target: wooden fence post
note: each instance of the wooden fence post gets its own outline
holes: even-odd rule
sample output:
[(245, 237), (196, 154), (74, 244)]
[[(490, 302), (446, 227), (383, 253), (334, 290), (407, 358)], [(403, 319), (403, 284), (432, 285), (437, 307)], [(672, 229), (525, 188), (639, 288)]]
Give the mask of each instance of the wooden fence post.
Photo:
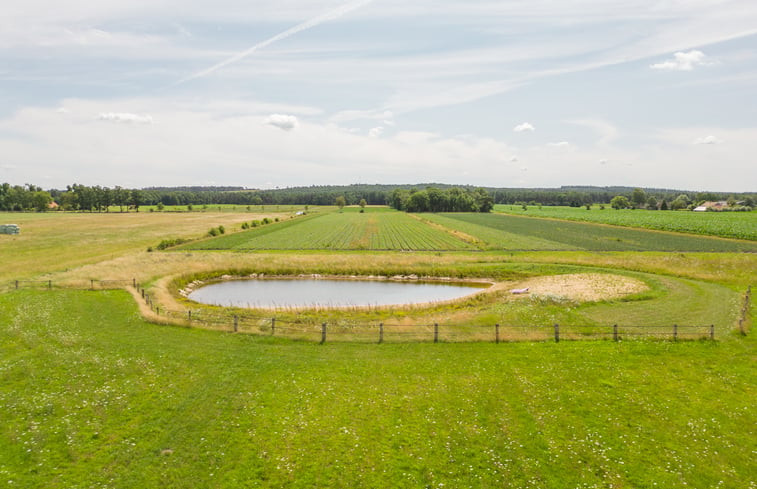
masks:
[(379, 325), (379, 344), (383, 343), (384, 331), (384, 325), (385, 324), (381, 323)]
[(271, 335), (273, 336), (275, 333), (275, 328), (276, 318), (274, 317), (275, 318), (271, 318)]
[(52, 288), (52, 282), (50, 279), (48, 282), (48, 289), (51, 290)]
[(713, 324), (711, 324), (710, 327), (710, 340), (713, 340), (714, 342), (715, 336), (715, 329)]
[(18, 289), (19, 289), (19, 280), (16, 280), (15, 283), (15, 288)]
[(238, 330), (238, 316), (236, 315), (234, 315), (233, 320), (234, 320), (233, 327), (234, 332), (237, 332)]
[(91, 290), (94, 290), (94, 279), (91, 279), (90, 282), (91, 282), (90, 286)]
[(187, 311), (188, 321), (191, 321), (192, 319), (192, 311), (190, 310)]
[(156, 308), (156, 314), (159, 315), (160, 315), (160, 309), (158, 305)]
[(439, 331), (438, 327), (438, 323), (434, 323), (434, 343), (438, 343), (438, 331)]
[(497, 345), (500, 341), (500, 326), (497, 322), (497, 324), (495, 324), (495, 342)]
[(145, 298), (145, 291), (142, 287), (141, 292), (141, 294), (144, 301)]
[(618, 327), (616, 323), (614, 326), (613, 324), (613, 340), (617, 342), (619, 340), (618, 333)]
[(132, 284), (135, 289), (137, 285), (136, 282), (136, 278), (133, 278), (132, 280)]
[(555, 341), (556, 343), (560, 341), (559, 334), (559, 326), (556, 322), (556, 324), (554, 324), (554, 335)]
[(324, 344), (326, 341), (326, 331), (327, 326), (325, 322), (323, 324), (322, 322), (321, 340), (320, 344)]
[(678, 333), (678, 328), (677, 324), (674, 324), (673, 329), (673, 340), (676, 341), (677, 341)]

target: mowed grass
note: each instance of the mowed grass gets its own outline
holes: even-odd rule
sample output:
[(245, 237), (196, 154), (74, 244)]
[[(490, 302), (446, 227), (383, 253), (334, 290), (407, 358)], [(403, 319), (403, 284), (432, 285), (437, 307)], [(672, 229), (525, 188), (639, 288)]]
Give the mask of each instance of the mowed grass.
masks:
[(636, 209), (614, 210), (608, 205), (602, 210), (595, 204), (589, 211), (583, 207), (577, 208), (562, 206), (527, 206), (527, 210), (523, 210), (521, 206), (511, 205), (495, 205), (495, 211), (511, 214), (601, 223), (621, 226), (636, 227), (658, 230), (717, 236), (738, 239), (757, 240), (757, 211), (749, 212), (702, 212), (680, 211), (656, 211)]
[(240, 222), (267, 217), (276, 217), (274, 213), (262, 214), (223, 212), (162, 213), (61, 213), (0, 213), (0, 222), (20, 224), (21, 235), (0, 235), (0, 280), (27, 278), (40, 274), (64, 270), (117, 257), (136, 251), (143, 251), (148, 247), (157, 245), (161, 240), (171, 238), (195, 238), (203, 235), (212, 227), (223, 225), (228, 228), (235, 228)]
[[(757, 242), (688, 235), (597, 224), (499, 214), (446, 213), (431, 219), (453, 229), (458, 229), (480, 239), (486, 249), (502, 249), (563, 250), (568, 249), (598, 251), (688, 251), (753, 252), (757, 251)], [(533, 238), (532, 243), (526, 238)]]
[(0, 295), (0, 479), (9, 487), (185, 487), (208, 488), (243, 487), (514, 487), (572, 488), (579, 487), (752, 487), (757, 476), (753, 462), (757, 420), (752, 404), (757, 392), (753, 338), (715, 342), (626, 342), (491, 344), (320, 345), (147, 324), (141, 320), (131, 297), (120, 291), (21, 291)]
[(354, 208), (317, 216), (307, 216), (283, 222), (268, 225), (245, 232), (189, 244), (178, 249), (237, 250), (461, 250), (476, 249), (472, 245), (444, 231), (430, 226), (401, 212), (391, 211), (385, 208), (368, 208), (364, 214)]

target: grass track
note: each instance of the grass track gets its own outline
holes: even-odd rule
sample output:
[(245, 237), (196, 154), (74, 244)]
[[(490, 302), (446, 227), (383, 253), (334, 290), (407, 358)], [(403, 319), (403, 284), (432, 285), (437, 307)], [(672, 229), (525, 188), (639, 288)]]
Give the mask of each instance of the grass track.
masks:
[(0, 296), (0, 475), (14, 487), (442, 487), (708, 487), (749, 487), (756, 482), (752, 454), (756, 442), (754, 340), (672, 343), (668, 342), (572, 343), (441, 345), (313, 345), (151, 325), (140, 320), (130, 296), (122, 292), (22, 291)]

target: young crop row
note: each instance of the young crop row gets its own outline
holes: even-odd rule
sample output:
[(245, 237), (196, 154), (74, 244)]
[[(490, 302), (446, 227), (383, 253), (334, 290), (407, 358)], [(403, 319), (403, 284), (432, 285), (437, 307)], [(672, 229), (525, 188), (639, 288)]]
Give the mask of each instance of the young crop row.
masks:
[(455, 250), (474, 249), (471, 245), (441, 230), (436, 229), (403, 213), (397, 212), (370, 212), (366, 213), (344, 212), (295, 219), (211, 240), (206, 240), (183, 248), (186, 249), (232, 249), (243, 250), (266, 249), (331, 249), (335, 250), (362, 249), (391, 250)]
[(438, 214), (422, 214), (422, 219), (426, 220), (453, 230), (462, 232), (477, 240), (476, 245), (482, 249), (512, 249), (535, 250), (552, 250), (571, 249), (567, 244), (515, 233), (482, 224), (456, 219), (448, 215)]
[(397, 249), (420, 250), (441, 250), (474, 249), (473, 246), (449, 234), (434, 228), (425, 223), (411, 218), (404, 214), (387, 214), (385, 219), (381, 221), (377, 232), (373, 237), (371, 246), (375, 249)]
[[(472, 224), (533, 239), (534, 245), (515, 248), (510, 242), (501, 247), (505, 249), (539, 249), (548, 244), (543, 241), (558, 243), (558, 247), (551, 249), (569, 249), (599, 251), (699, 251), (730, 252), (757, 251), (757, 243), (745, 241), (733, 241), (709, 237), (688, 235), (601, 225), (590, 223), (544, 219), (498, 214), (442, 214), (451, 220), (466, 223), (459, 229), (476, 236), (476, 230), (466, 226)], [(489, 243), (491, 247), (500, 248), (501, 242)], [(483, 242), (487, 238), (481, 237)]]
[(717, 236), (736, 239), (757, 240), (757, 212), (701, 212), (679, 211), (655, 211), (636, 209), (617, 210), (608, 208), (601, 210), (596, 206), (589, 210), (582, 208), (544, 206), (540, 208), (535, 206), (528, 206), (525, 211), (522, 206), (496, 205), (495, 211), (511, 214), (527, 215), (533, 217), (546, 217), (579, 221), (592, 222), (631, 227), (638, 227), (657, 230)]

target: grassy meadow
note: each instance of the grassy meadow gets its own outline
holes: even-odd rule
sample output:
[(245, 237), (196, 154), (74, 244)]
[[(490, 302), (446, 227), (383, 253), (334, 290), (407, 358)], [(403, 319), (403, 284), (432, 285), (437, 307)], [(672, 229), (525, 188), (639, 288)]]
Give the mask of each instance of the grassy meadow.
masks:
[(756, 481), (752, 459), (757, 421), (751, 405), (756, 394), (753, 338), (718, 342), (629, 342), (401, 345), (316, 344), (153, 325), (142, 321), (130, 296), (122, 291), (24, 291), (0, 295), (0, 377), (0, 474), (9, 487), (545, 487), (750, 487)]
[[(558, 221), (559, 226), (582, 225), (581, 231), (560, 231), (547, 220), (508, 216), (407, 215), (387, 210), (327, 209), (290, 220), (293, 209), (249, 212), (241, 206), (238, 210), (187, 212), (0, 214), (0, 221), (21, 224), (21, 236), (0, 236), (0, 479), (9, 487), (208, 487), (324, 487), (747, 488), (757, 486), (753, 460), (757, 421), (752, 406), (757, 390), (754, 336), (738, 334), (737, 322), (745, 288), (754, 284), (757, 254), (737, 251), (754, 243), (631, 229), (639, 238), (622, 237), (627, 242), (660, 243), (644, 251), (616, 245), (606, 225)], [(617, 322), (655, 327), (676, 323), (717, 324), (717, 341), (574, 341), (397, 343), (316, 342), (156, 324), (126, 290), (83, 290), (91, 280), (136, 279), (164, 306), (188, 307), (171, 286), (179, 278), (236, 271), (274, 274), (395, 275), (489, 278), (502, 285), (498, 291), (450, 304), (369, 311), (292, 312), (292, 318), (324, 319), (347, 330), (353, 322), (387, 321), (402, 324), (522, 324), (606, 325)], [(647, 290), (616, 299), (572, 300), (554, 296), (511, 297), (508, 288), (554, 277), (599, 274), (642, 281)], [(225, 243), (220, 251), (183, 248), (147, 253), (163, 239), (197, 239), (221, 224), (228, 230), (226, 235), (189, 244)], [(334, 229), (343, 229), (342, 248), (261, 250), (256, 240), (293, 244), (298, 238), (335, 244)], [(731, 251), (705, 252), (682, 248), (693, 241), (727, 243)], [(11, 287), (14, 279), (52, 279), (53, 290)], [(372, 250), (374, 240), (405, 240), (396, 250), (435, 245), (423, 251)], [(241, 223), (266, 217), (281, 221), (242, 232)], [(494, 244), (519, 241), (532, 247), (497, 248)], [(559, 242), (569, 249), (544, 250)]]

